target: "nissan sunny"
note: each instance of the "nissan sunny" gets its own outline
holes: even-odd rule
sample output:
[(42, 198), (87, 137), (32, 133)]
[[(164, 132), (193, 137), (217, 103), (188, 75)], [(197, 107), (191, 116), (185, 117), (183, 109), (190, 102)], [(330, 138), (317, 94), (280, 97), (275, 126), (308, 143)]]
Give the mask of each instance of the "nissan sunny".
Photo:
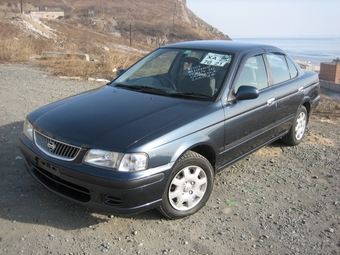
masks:
[(303, 70), (283, 51), (273, 46), (225, 41), (193, 41), (166, 45), (152, 52), (126, 70), (120, 70), (120, 75), (106, 86), (55, 102), (29, 113), (24, 123), (24, 129), (19, 138), (20, 149), (24, 156), (26, 168), (35, 179), (49, 190), (63, 197), (86, 206), (108, 211), (114, 214), (130, 214), (156, 208), (168, 218), (175, 219), (193, 214), (204, 206), (212, 192), (216, 174), (241, 158), (278, 139), (282, 139), (287, 145), (296, 146), (302, 141), (311, 112), (320, 99), (318, 74)]

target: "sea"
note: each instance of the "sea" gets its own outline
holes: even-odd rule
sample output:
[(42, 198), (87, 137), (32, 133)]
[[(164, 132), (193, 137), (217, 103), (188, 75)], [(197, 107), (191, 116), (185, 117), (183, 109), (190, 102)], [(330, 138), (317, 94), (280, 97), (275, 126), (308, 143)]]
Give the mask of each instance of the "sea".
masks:
[(340, 38), (303, 38), (297, 37), (299, 38), (233, 38), (233, 41), (237, 41), (259, 43), (267, 44), (275, 46), (282, 49), (294, 59), (297, 60), (306, 62), (313, 66), (320, 66), (320, 62), (332, 62), (333, 60), (338, 58), (340, 62)]

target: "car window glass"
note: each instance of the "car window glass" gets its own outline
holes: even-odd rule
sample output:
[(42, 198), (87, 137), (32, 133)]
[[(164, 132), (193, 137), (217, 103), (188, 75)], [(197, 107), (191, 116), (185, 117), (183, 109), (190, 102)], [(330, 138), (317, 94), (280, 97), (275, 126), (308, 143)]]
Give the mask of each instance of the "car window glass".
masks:
[(246, 85), (255, 87), (259, 90), (261, 90), (267, 87), (268, 87), (267, 76), (266, 70), (262, 55), (258, 55), (256, 56), (250, 57), (240, 69), (239, 71), (240, 73), (237, 79), (236, 84), (233, 91), (237, 92), (238, 88), (243, 85)]
[(268, 53), (267, 56), (268, 61), (270, 68), (273, 80), (273, 84), (277, 84), (290, 79), (290, 75), (285, 56), (281, 54), (275, 53)]
[(181, 91), (185, 93), (196, 93), (211, 96), (215, 95), (217, 91), (221, 88), (223, 80), (227, 72), (230, 63), (233, 55), (227, 54), (216, 53), (208, 51), (192, 50), (187, 50), (180, 58), (180, 69), (178, 73), (177, 88)]
[(288, 65), (289, 67), (290, 75), (291, 79), (295, 78), (298, 74), (297, 68), (295, 66), (290, 59), (287, 58)]
[(202, 58), (203, 54), (203, 52), (194, 51), (190, 51), (190, 53), (186, 54), (182, 57), (180, 61), (183, 62), (181, 70), (182, 72), (181, 76), (188, 74), (188, 69), (189, 69), (195, 66), (199, 65), (200, 59)]
[(134, 75), (130, 77), (130, 79), (134, 79), (143, 77), (150, 76), (167, 73), (177, 53), (176, 51), (169, 51), (165, 53), (156, 57), (150, 61), (148, 62), (136, 72), (135, 73)]
[[(161, 48), (147, 56), (130, 68), (115, 80), (113, 85), (126, 86), (140, 90), (140, 87), (144, 87), (143, 92), (162, 93), (163, 95), (210, 99), (219, 91), (228, 71), (233, 55), (228, 53), (191, 49), (181, 49)], [(150, 90), (151, 87), (155, 90)]]

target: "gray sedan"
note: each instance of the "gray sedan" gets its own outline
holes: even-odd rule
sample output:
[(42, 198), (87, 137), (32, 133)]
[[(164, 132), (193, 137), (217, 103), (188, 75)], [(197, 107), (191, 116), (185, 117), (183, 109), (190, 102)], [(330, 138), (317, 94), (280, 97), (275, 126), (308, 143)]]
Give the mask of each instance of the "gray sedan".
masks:
[(20, 148), (25, 158), (26, 168), (34, 178), (52, 192), (86, 206), (107, 210), (116, 214), (135, 213), (155, 208), (171, 219), (181, 218), (196, 212), (205, 205), (213, 189), (214, 179), (217, 173), (241, 158), (280, 138), (288, 145), (297, 145), (302, 141), (310, 114), (319, 101), (319, 81), (316, 73), (300, 69), (292, 59), (281, 50), (273, 46), (238, 43), (230, 41), (193, 41), (164, 46), (150, 53), (127, 70), (120, 70), (120, 76), (102, 88), (81, 94), (47, 105), (28, 114), (19, 141)]

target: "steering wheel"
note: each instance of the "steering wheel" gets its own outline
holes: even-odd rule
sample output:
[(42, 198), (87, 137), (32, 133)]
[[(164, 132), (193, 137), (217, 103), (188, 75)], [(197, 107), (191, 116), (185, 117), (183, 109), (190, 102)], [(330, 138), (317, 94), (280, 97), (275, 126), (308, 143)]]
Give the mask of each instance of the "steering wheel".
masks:
[(164, 87), (168, 87), (170, 86), (165, 86), (163, 82), (162, 83), (162, 79), (165, 79), (168, 83), (169, 84), (170, 84), (173, 89), (177, 90), (177, 88), (175, 84), (173, 82), (168, 76), (164, 75), (162, 75), (158, 74), (158, 75), (153, 76), (160, 81)]

